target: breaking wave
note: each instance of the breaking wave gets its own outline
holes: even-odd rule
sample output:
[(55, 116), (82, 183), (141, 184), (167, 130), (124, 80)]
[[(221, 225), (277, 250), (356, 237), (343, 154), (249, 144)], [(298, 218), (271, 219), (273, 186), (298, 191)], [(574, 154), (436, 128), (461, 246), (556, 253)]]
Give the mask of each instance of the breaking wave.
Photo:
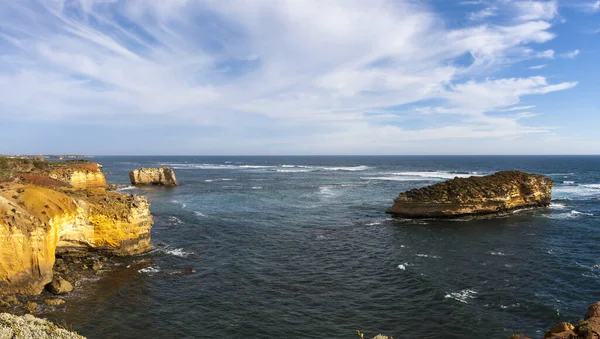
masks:
[(456, 292), (447, 293), (444, 298), (448, 298), (453, 299), (462, 303), (468, 304), (468, 299), (475, 299), (477, 294), (477, 292), (473, 290), (469, 289), (463, 289), (462, 291)]

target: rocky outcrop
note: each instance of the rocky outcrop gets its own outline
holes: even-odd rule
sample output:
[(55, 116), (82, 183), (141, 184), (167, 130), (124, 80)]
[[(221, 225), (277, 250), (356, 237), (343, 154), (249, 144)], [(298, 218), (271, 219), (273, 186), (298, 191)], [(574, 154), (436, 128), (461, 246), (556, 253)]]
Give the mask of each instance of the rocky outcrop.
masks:
[[(15, 180), (24, 183), (29, 183), (36, 184), (41, 183), (47, 186), (51, 184), (55, 186), (69, 186), (78, 188), (103, 187), (107, 185), (104, 175), (101, 171), (101, 166), (97, 163), (84, 160), (62, 161), (43, 161), (32, 159), (19, 159), (0, 157), (0, 180)], [(53, 183), (51, 180), (57, 180)]]
[(84, 339), (86, 338), (74, 332), (69, 331), (59, 327), (51, 322), (43, 319), (37, 318), (31, 315), (17, 316), (6, 313), (0, 313), (0, 339), (10, 338), (19, 339)]
[(178, 185), (174, 172), (171, 168), (165, 167), (160, 168), (139, 168), (134, 170), (129, 173), (130, 182), (134, 185), (155, 185), (174, 186)]
[[(0, 183), (0, 294), (36, 294), (41, 292), (46, 284), (52, 281), (53, 275), (52, 269), (56, 252), (79, 252), (84, 254), (91, 250), (112, 255), (129, 255), (142, 253), (151, 249), (150, 232), (153, 221), (149, 209), (149, 203), (144, 197), (115, 193), (96, 187), (96, 181), (91, 181), (91, 188), (74, 187), (70, 184), (59, 185), (55, 182), (63, 182), (38, 173), (29, 175), (31, 182), (15, 181)], [(64, 175), (59, 178), (75, 183), (67, 173), (76, 173), (81, 168), (71, 171), (62, 167)], [(86, 181), (80, 181), (81, 186)]]
[(64, 167), (55, 167), (49, 170), (47, 174), (49, 177), (66, 183), (74, 187), (80, 188), (103, 187), (107, 186), (106, 180), (103, 173), (100, 171), (101, 167), (98, 163), (83, 161), (80, 165)]
[[(600, 338), (600, 302), (596, 302), (588, 307), (588, 309), (584, 319), (574, 325), (567, 322), (563, 322), (556, 325), (551, 329), (545, 332), (544, 339), (596, 339)], [(531, 339), (522, 334), (510, 336), (510, 339)]]
[(396, 217), (409, 218), (459, 218), (501, 214), (520, 209), (548, 206), (550, 204), (553, 182), (550, 178), (537, 174), (530, 174), (518, 171), (502, 171), (489, 176), (464, 178), (457, 178), (419, 189), (414, 189), (400, 194), (395, 200), (393, 206), (386, 211)]

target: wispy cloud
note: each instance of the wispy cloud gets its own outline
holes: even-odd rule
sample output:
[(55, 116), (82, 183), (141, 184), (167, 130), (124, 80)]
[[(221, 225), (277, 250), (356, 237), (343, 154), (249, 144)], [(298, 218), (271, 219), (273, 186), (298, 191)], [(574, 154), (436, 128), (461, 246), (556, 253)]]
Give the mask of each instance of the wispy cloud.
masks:
[(527, 110), (537, 107), (533, 105), (528, 105), (530, 106), (517, 106), (502, 110), (502, 111), (506, 112), (515, 111), (520, 111)]
[(568, 59), (573, 59), (580, 54), (580, 50), (577, 49), (577, 50), (570, 51), (560, 55), (562, 56), (560, 57), (570, 58)]
[(558, 4), (556, 0), (546, 1), (539, 1), (527, 0), (525, 1), (515, 1), (514, 4), (517, 10), (517, 15), (520, 20), (550, 20), (555, 18), (558, 14)]
[(483, 20), (487, 18), (496, 16), (497, 15), (496, 11), (498, 11), (496, 7), (492, 6), (476, 12), (472, 12), (468, 15), (468, 19), (472, 21), (474, 21)]
[(536, 70), (542, 69), (547, 67), (549, 65), (545, 64), (540, 64), (542, 65), (538, 65), (530, 66), (529, 69)]
[[(519, 60), (538, 57), (552, 58), (555, 51), (540, 49), (537, 45), (554, 39), (549, 20), (558, 15), (556, 2), (522, 1), (505, 4), (518, 9), (518, 21), (509, 24), (473, 23), (464, 27), (448, 28), (440, 24), (440, 16), (429, 7), (410, 1), (373, 0), (313, 1), (208, 1), (114, 1), (89, 0), (80, 2), (64, 1), (5, 1), (0, 4), (0, 114), (15, 120), (79, 121), (96, 124), (159, 124), (213, 126), (232, 136), (236, 133), (232, 126), (264, 124), (289, 131), (285, 136), (247, 136), (263, 144), (275, 143), (286, 149), (299, 152), (316, 142), (325, 142), (330, 152), (352, 149), (361, 141), (360, 149), (374, 149), (384, 144), (403, 141), (515, 136), (550, 131), (546, 126), (523, 126), (519, 116), (491, 117), (488, 113), (518, 104), (523, 96), (544, 94), (572, 88), (577, 82), (550, 83), (543, 77), (488, 78), (489, 72)], [(422, 113), (410, 107), (436, 101), (427, 114), (457, 117), (445, 125), (421, 129), (410, 129), (392, 117), (409, 115), (419, 117)], [(395, 114), (373, 115), (367, 112), (382, 109)], [(455, 62), (466, 55), (474, 60), (466, 64)], [(480, 14), (484, 19), (495, 14)]]

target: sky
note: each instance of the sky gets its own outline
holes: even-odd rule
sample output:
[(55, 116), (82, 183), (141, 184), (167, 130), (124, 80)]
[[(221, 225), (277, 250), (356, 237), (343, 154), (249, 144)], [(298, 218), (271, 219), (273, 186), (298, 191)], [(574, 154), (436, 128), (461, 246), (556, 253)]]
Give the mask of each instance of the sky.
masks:
[(600, 154), (600, 0), (236, 0), (18, 0), (0, 0), (0, 154), (76, 153), (102, 155), (322, 155), (501, 154)]

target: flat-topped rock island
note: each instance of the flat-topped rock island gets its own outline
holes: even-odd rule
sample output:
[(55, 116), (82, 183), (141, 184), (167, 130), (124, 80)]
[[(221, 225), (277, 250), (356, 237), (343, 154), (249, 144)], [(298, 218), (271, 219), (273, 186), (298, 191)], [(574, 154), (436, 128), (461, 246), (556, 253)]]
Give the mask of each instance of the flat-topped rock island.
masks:
[(500, 215), (518, 210), (549, 206), (551, 199), (553, 183), (552, 179), (539, 174), (531, 174), (519, 171), (502, 171), (488, 176), (474, 176), (467, 178), (456, 178), (429, 186), (401, 193), (395, 200), (393, 205), (386, 212), (395, 217), (414, 219), (450, 219)]

